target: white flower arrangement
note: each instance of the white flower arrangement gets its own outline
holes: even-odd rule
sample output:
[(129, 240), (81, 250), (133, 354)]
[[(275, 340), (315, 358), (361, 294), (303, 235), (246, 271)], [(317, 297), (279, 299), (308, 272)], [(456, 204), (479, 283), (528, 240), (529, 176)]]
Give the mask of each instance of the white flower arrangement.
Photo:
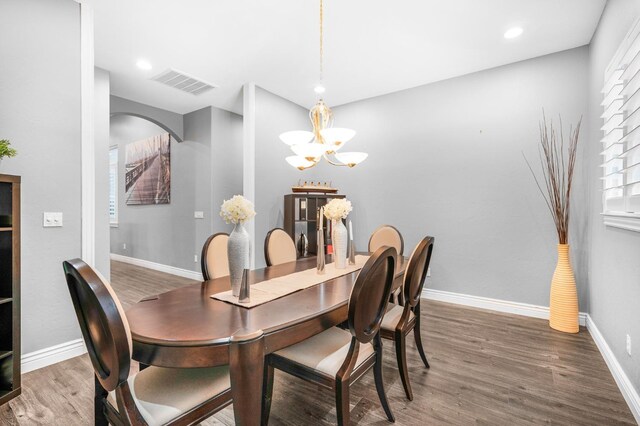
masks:
[(324, 206), (324, 213), (325, 217), (331, 220), (335, 220), (346, 219), (348, 215), (352, 210), (352, 205), (350, 201), (345, 198), (335, 198), (330, 201)]
[(220, 215), (226, 223), (233, 224), (244, 223), (253, 218), (256, 214), (253, 203), (252, 203), (241, 195), (235, 195), (229, 200), (225, 200), (221, 206)]

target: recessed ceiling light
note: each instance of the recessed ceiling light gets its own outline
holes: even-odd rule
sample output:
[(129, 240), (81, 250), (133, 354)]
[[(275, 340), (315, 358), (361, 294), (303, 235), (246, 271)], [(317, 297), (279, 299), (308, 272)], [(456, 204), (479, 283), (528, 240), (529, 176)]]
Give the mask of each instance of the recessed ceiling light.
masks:
[(514, 27), (507, 30), (504, 34), (504, 38), (508, 39), (512, 39), (517, 37), (521, 35), (523, 33), (523, 29), (520, 27)]
[(138, 68), (142, 69), (143, 70), (150, 70), (152, 69), (152, 65), (146, 60), (142, 59), (139, 59), (136, 64)]
[(314, 92), (317, 94), (321, 94), (325, 92), (325, 90), (324, 86), (320, 85), (318, 85), (314, 88)]

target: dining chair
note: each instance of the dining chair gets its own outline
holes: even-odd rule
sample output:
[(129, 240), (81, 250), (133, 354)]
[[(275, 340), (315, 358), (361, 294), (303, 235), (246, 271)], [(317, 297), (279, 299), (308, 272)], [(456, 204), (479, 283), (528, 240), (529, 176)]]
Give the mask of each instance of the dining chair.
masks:
[(388, 303), (387, 311), (382, 322), (380, 333), (383, 338), (395, 341), (396, 355), (400, 375), (406, 395), (409, 400), (413, 399), (412, 391), (409, 380), (406, 358), (406, 336), (413, 330), (416, 345), (421, 358), (426, 368), (430, 368), (422, 343), (420, 331), (420, 300), (434, 245), (434, 237), (425, 237), (418, 244), (412, 253), (405, 271), (403, 284), (404, 300), (404, 306)]
[(404, 241), (402, 236), (398, 230), (391, 225), (382, 225), (375, 230), (370, 237), (368, 245), (368, 251), (373, 252), (383, 246), (389, 246), (395, 248), (399, 256), (402, 256), (404, 251)]
[(396, 253), (395, 248), (385, 247), (379, 249), (371, 256), (358, 274), (348, 302), (348, 330), (333, 327), (301, 342), (275, 352), (268, 357), (265, 364), (263, 400), (263, 425), (268, 423), (273, 387), (274, 367), (299, 378), (312, 382), (335, 391), (338, 425), (348, 425), (350, 417), (349, 408), (349, 391), (352, 384), (373, 368), (376, 387), (379, 398), (389, 421), (395, 422), (384, 389), (382, 371), (382, 343), (379, 332), (394, 278)]
[[(403, 256), (404, 248), (404, 244), (403, 237), (397, 229), (391, 225), (382, 225), (374, 231), (370, 237), (368, 245), (368, 251), (373, 252), (383, 246), (389, 246), (395, 248), (399, 256)], [(390, 300), (395, 303), (401, 304), (403, 303), (401, 286), (399, 285), (393, 287), (398, 289), (392, 293)]]
[(103, 407), (96, 406), (96, 413), (102, 413), (113, 425), (192, 425), (206, 419), (232, 402), (228, 366), (210, 368), (176, 369), (150, 366), (136, 374), (130, 376), (132, 340), (127, 318), (119, 301), (109, 283), (96, 271), (80, 259), (62, 262), (66, 278), (75, 311), (95, 374), (96, 381), (107, 393)]
[(297, 261), (297, 250), (294, 242), (290, 236), (282, 228), (275, 228), (269, 231), (265, 239), (264, 249), (265, 261), (267, 266), (279, 265), (285, 263)]
[(205, 243), (202, 250), (201, 259), (201, 266), (203, 278), (205, 281), (229, 275), (229, 270), (227, 246), (229, 235), (225, 233), (217, 233), (210, 236)]

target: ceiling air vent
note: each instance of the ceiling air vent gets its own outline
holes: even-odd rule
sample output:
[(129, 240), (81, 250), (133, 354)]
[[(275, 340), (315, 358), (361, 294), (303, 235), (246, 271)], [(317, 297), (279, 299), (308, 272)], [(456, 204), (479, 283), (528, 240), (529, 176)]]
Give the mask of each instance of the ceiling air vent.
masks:
[(176, 70), (174, 69), (169, 69), (151, 79), (190, 94), (199, 95), (209, 90), (216, 88), (217, 86), (203, 81)]

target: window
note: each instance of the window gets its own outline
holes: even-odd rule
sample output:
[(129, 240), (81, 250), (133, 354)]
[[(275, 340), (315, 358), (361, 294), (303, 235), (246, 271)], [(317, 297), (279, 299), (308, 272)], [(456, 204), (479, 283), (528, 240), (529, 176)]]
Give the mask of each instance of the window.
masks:
[(109, 216), (111, 225), (117, 226), (118, 222), (118, 146), (110, 147), (109, 154)]
[(605, 83), (602, 91), (603, 95), (603, 126), (602, 151), (603, 211), (605, 224), (632, 230), (640, 231), (640, 19), (634, 24), (614, 56), (605, 73)]

